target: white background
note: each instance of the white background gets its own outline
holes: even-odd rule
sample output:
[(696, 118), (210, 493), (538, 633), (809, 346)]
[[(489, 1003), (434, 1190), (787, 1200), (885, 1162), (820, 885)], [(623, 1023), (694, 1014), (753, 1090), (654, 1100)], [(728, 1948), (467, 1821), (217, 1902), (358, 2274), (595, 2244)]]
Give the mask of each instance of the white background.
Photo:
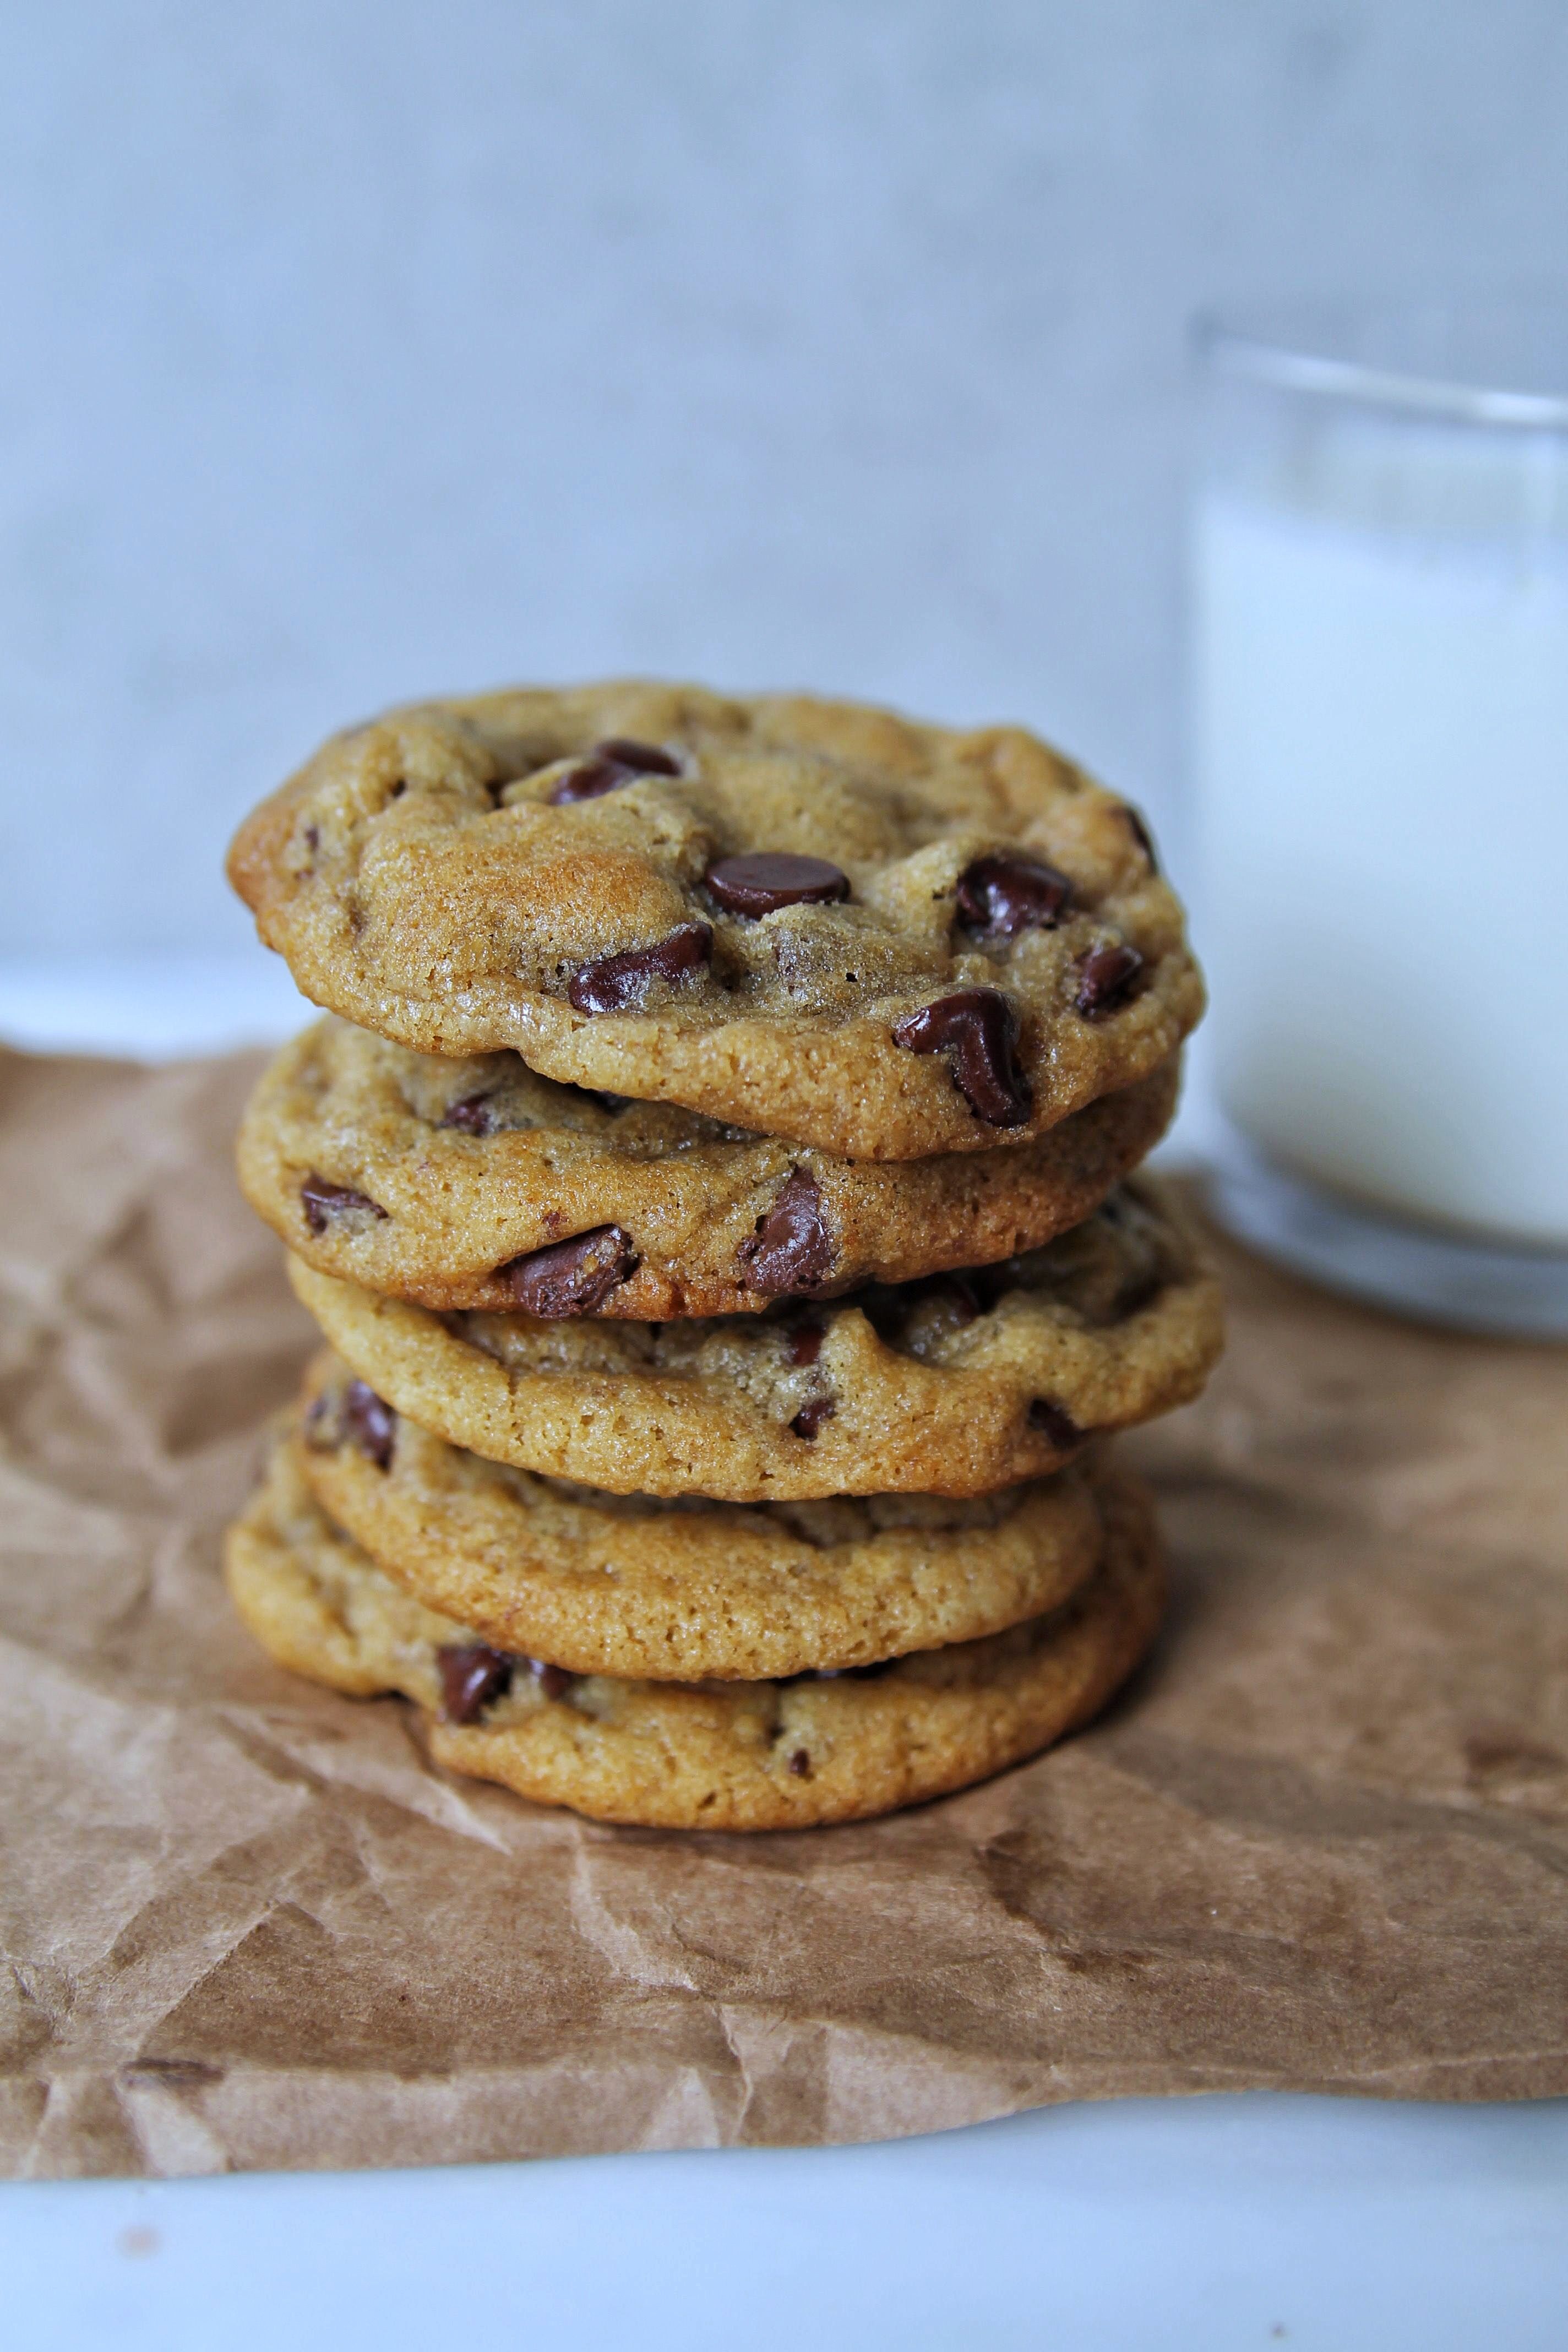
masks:
[(869, 693), (938, 717), (1033, 720), (1164, 814), (1179, 763), (1179, 614), (1185, 318), (1205, 297), (1340, 284), (1466, 286), (1560, 270), (1568, 202), (1568, 12), (1559, 0), (9, 0), (0, 97), (0, 959), (240, 950), (247, 931), (216, 877), (223, 841), (241, 811), (332, 726), (423, 690), (635, 667)]

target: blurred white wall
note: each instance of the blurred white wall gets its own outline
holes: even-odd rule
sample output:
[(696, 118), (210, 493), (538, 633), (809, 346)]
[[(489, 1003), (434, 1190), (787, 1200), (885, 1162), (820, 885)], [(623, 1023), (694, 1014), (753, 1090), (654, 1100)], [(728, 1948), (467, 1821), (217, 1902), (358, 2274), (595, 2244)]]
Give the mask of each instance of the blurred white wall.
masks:
[(631, 667), (861, 692), (953, 719), (1022, 716), (1162, 811), (1178, 772), (1184, 319), (1199, 299), (1277, 288), (1531, 278), (1559, 268), (1568, 205), (1568, 8), (1545, 0), (546, 0), (10, 1), (0, 102), (0, 956), (238, 947), (247, 929), (216, 874), (231, 822), (330, 727), (420, 690)]

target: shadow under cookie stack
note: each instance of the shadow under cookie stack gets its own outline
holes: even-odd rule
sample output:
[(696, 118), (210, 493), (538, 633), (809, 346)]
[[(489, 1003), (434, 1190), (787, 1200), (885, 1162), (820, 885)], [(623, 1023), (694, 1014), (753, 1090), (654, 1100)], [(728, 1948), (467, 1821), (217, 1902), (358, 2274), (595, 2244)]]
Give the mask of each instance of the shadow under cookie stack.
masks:
[(324, 1018), (277, 1057), (247, 1110), (238, 1152), (246, 1194), (289, 1246), (291, 1280), (328, 1342), (274, 1440), (264, 1484), (228, 1536), (226, 1573), (241, 1615), (277, 1661), (349, 1695), (402, 1694), (422, 1711), (437, 1763), (610, 1822), (739, 1831), (867, 1817), (964, 1786), (1030, 1756), (1098, 1711), (1155, 1634), (1163, 1581), (1148, 1492), (1109, 1458), (1108, 1434), (1193, 1398), (1221, 1346), (1217, 1287), (1156, 1195), (1128, 1180), (1167, 1126), (1203, 988), (1138, 814), (1021, 730), (954, 733), (858, 706), (623, 682), (417, 706), (336, 738), (244, 824), (229, 857), (230, 878)]

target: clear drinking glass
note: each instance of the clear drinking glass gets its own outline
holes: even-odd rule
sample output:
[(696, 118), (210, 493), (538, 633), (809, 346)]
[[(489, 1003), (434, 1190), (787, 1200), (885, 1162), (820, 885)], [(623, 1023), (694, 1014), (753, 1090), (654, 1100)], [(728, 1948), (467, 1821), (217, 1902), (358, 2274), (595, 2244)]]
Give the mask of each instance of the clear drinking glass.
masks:
[(1205, 1055), (1220, 1112), (1213, 1196), (1220, 1218), (1259, 1249), (1332, 1285), (1437, 1320), (1508, 1332), (1568, 1336), (1568, 318), (1547, 303), (1519, 302), (1460, 313), (1434, 310), (1201, 323), (1206, 435), (1193, 529), (1196, 905), (1214, 1002)]

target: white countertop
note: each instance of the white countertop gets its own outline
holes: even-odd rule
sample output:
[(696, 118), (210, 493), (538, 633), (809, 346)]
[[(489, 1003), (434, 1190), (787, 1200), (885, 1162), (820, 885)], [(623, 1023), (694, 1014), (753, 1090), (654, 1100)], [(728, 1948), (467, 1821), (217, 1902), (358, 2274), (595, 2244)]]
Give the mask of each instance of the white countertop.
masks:
[[(1218, 2352), (1272, 2345), (1364, 2352), (1548, 2352), (1568, 2342), (1568, 2102), (1464, 2107), (1244, 2095), (1057, 2108), (933, 2137), (848, 2149), (684, 2153), (409, 2172), (8, 2185), (0, 2189), (3, 2341), (23, 2352), (278, 2352), (374, 2346), (378, 2352), (473, 2339), (693, 2352), (783, 2339), (822, 2352), (1053, 2347), (1063, 2352)], [(304, 1012), (279, 964), (257, 958), (0, 967), (0, 1037), (27, 1046), (163, 1055), (283, 1036)], [(1175, 1149), (1192, 1151), (1200, 1127), (1189, 1117)]]
[(417, 2172), (16, 2186), (0, 2192), (0, 2258), (7, 2344), (27, 2352), (414, 2352), (447, 2343), (700, 2352), (787, 2343), (812, 2352), (1559, 2352), (1568, 2333), (1568, 2115), (1563, 2104), (1462, 2108), (1253, 2095), (1056, 2108), (959, 2132), (862, 2148), (663, 2154)]

